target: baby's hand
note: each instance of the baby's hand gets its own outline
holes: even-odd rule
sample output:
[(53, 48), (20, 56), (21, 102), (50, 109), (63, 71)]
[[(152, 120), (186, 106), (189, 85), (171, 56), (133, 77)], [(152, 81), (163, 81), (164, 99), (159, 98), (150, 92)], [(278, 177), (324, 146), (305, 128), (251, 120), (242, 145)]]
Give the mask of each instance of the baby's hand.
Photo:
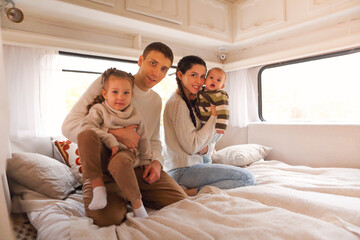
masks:
[(112, 153), (110, 158), (111, 160), (113, 156), (115, 156), (119, 149), (118, 146), (113, 146), (111, 149)]

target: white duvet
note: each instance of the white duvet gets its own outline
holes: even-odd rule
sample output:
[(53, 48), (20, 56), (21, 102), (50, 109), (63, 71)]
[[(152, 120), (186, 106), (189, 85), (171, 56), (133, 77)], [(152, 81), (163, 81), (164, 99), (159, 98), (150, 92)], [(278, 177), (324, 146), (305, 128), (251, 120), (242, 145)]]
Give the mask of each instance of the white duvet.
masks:
[[(127, 220), (119, 226), (112, 226), (105, 228), (99, 228), (91, 223), (90, 219), (82, 217), (81, 201), (79, 196), (79, 202), (75, 203), (68, 200), (61, 203), (52, 204), (46, 209), (29, 213), (30, 220), (38, 230), (39, 239), (64, 239), (59, 237), (60, 232), (66, 232), (71, 239), (137, 239), (231, 239), (318, 239), (342, 239), (360, 239), (360, 169), (332, 168), (312, 168), (301, 166), (292, 166), (276, 161), (258, 161), (247, 168), (255, 174), (257, 181), (257, 185), (224, 191), (213, 187), (206, 187), (195, 197), (184, 200), (157, 211), (151, 211), (149, 217), (145, 219), (134, 218), (132, 213), (127, 213)], [(60, 219), (58, 223), (44, 225), (48, 218), (55, 222), (54, 218), (46, 217), (54, 214)]]

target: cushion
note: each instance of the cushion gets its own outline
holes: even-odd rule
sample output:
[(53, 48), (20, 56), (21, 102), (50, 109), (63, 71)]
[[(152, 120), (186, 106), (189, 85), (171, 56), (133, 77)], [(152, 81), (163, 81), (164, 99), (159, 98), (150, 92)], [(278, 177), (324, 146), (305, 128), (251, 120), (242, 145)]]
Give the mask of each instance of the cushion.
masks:
[(63, 199), (69, 195), (79, 184), (71, 173), (70, 169), (67, 165), (63, 164), (52, 158), (36, 153), (30, 153), (13, 153), (12, 158), (7, 160), (7, 174), (11, 179), (32, 190), (52, 198), (59, 199)]
[(256, 144), (243, 144), (237, 145), (227, 147), (218, 151), (212, 155), (212, 159), (214, 163), (226, 164), (230, 165), (239, 166), (245, 166), (265, 158), (267, 154), (271, 151), (272, 148)]
[(65, 141), (58, 140), (54, 140), (54, 144), (56, 148), (59, 152), (60, 153), (63, 160), (70, 168), (70, 170), (80, 184), (83, 184), (82, 169), (81, 162), (79, 154), (79, 151), (76, 143), (74, 143), (69, 140), (63, 140)]
[(56, 137), (51, 137), (52, 144), (53, 148), (53, 157), (64, 164), (68, 165), (67, 164), (55, 143), (55, 141), (64, 141), (68, 140), (64, 137), (62, 136), (58, 136)]

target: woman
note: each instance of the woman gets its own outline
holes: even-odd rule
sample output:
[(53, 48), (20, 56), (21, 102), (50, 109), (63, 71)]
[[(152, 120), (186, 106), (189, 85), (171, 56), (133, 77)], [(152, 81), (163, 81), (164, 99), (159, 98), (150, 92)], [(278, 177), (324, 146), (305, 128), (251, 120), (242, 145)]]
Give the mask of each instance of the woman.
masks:
[(180, 60), (177, 67), (176, 78), (178, 86), (177, 90), (169, 99), (166, 104), (164, 112), (164, 121), (166, 148), (166, 161), (165, 165), (169, 169), (168, 173), (181, 185), (189, 196), (193, 196), (205, 186), (209, 185), (224, 189), (246, 186), (255, 184), (255, 180), (253, 174), (245, 169), (229, 165), (213, 164), (203, 164), (203, 154), (210, 155), (214, 149), (214, 144), (209, 144), (215, 133), (216, 111), (212, 105), (212, 115), (206, 123), (202, 126), (200, 121), (196, 115), (192, 102), (198, 92), (204, 84), (206, 72), (206, 63), (200, 58), (196, 56), (186, 56)]

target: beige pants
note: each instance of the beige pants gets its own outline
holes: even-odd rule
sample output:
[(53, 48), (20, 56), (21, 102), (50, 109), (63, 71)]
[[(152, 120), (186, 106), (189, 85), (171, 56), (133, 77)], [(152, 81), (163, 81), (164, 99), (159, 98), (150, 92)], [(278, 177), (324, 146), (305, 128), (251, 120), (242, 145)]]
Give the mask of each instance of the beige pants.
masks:
[[(82, 131), (78, 136), (78, 146), (82, 163), (82, 171), (84, 180), (83, 193), (85, 212), (86, 216), (91, 217), (98, 226), (108, 226), (113, 224), (118, 225), (124, 221), (127, 210), (127, 205), (128, 201), (132, 202), (142, 197), (144, 205), (154, 209), (158, 209), (188, 197), (182, 188), (165, 172), (161, 170), (160, 179), (156, 182), (150, 185), (142, 179), (143, 170), (141, 167), (133, 168), (135, 157), (131, 151), (123, 151), (118, 153), (109, 161), (112, 152), (104, 146), (95, 132), (91, 130)], [(92, 199), (92, 188), (89, 180), (100, 176), (102, 176), (104, 181), (107, 192), (107, 206), (103, 209), (92, 211), (87, 208)]]

